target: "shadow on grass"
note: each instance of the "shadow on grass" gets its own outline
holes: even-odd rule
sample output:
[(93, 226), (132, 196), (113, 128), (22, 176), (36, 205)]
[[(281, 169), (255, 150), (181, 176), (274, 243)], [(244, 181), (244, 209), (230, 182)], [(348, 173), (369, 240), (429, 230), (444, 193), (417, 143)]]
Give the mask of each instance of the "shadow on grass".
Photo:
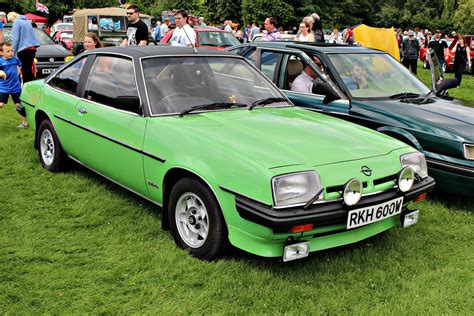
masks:
[(436, 191), (435, 194), (429, 195), (428, 200), (437, 203), (439, 203), (443, 206), (449, 209), (456, 209), (457, 211), (474, 212), (474, 197), (470, 197), (446, 193), (444, 192)]

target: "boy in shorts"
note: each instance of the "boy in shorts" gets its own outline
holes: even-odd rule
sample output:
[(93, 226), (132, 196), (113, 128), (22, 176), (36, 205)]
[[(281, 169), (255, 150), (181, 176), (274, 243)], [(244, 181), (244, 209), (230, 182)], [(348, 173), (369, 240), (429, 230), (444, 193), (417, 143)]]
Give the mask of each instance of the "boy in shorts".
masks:
[(3, 56), (0, 60), (0, 108), (2, 108), (8, 101), (10, 94), (22, 121), (18, 128), (27, 128), (28, 124), (26, 120), (26, 116), (20, 100), (21, 88), (21, 62), (13, 53), (12, 43), (4, 43), (2, 48)]

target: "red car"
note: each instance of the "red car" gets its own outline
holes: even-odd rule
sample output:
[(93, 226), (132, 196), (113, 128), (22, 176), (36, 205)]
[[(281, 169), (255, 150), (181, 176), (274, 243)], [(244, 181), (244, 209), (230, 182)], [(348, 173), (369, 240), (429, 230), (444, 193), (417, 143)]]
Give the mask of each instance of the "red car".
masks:
[[(448, 52), (445, 51), (445, 55), (444, 58), (446, 62), (444, 63), (443, 64), (443, 72), (446, 72), (453, 69), (453, 60), (454, 54), (450, 52), (455, 43), (454, 38), (445, 38), (446, 41), (448, 45)], [(427, 69), (429, 66), (428, 62), (426, 59), (426, 53), (427, 47), (421, 47), (420, 50), (420, 59), (423, 63), (423, 68)]]
[[(222, 30), (215, 28), (204, 27), (206, 28), (195, 28), (194, 30), (196, 33), (196, 47), (197, 47), (215, 50), (224, 50), (225, 48), (240, 44), (240, 42), (236, 39), (232, 33)], [(175, 29), (171, 29), (160, 41), (160, 43), (169, 43), (173, 33)]]
[[(455, 53), (450, 52), (455, 45), (457, 41), (458, 40), (455, 40), (450, 44), (448, 53), (445, 57), (445, 61), (446, 61), (443, 66), (443, 70), (444, 72), (449, 71), (453, 71), (454, 69), (454, 61)], [(474, 41), (473, 43), (474, 37), (474, 36), (465, 36), (466, 41), (466, 45), (467, 45), (471, 48), (470, 51), (470, 59), (473, 60), (474, 58), (474, 53), (473, 49)]]
[(71, 30), (58, 30), (53, 36), (53, 40), (56, 44), (60, 44), (61, 45), (67, 49), (72, 52), (73, 48), (73, 31)]

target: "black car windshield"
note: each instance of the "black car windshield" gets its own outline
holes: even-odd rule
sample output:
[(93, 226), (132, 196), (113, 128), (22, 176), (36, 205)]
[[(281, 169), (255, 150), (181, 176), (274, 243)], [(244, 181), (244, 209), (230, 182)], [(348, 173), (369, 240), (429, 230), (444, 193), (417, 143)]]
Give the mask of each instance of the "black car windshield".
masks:
[[(40, 44), (41, 45), (56, 45), (56, 43), (42, 30), (38, 28), (33, 28), (35, 32), (36, 37)], [(12, 43), (12, 28), (10, 27), (5, 27), (4, 30), (4, 41)]]
[[(194, 106), (209, 104), (233, 103), (241, 105), (250, 105), (258, 100), (270, 98), (280, 98), (284, 96), (264, 76), (248, 64), (245, 60), (229, 57), (208, 57), (204, 56), (188, 57), (176, 57), (157, 57), (144, 59), (142, 62), (147, 92), (153, 115), (166, 114), (177, 114)], [(279, 100), (265, 107), (288, 106), (288, 102)], [(218, 107), (219, 110), (230, 109), (246, 109), (241, 106), (237, 107)], [(201, 109), (204, 111), (211, 111), (218, 110), (214, 107)]]
[(210, 31), (198, 31), (197, 33), (198, 37), (198, 41), (200, 46), (209, 46), (224, 47), (228, 47), (240, 44), (240, 43), (232, 34), (228, 32)]
[(362, 98), (378, 98), (399, 95), (413, 96), (418, 95), (426, 95), (430, 90), (416, 77), (411, 72), (389, 55), (381, 53), (365, 54), (345, 54), (328, 54), (331, 61), (340, 77), (352, 96)]

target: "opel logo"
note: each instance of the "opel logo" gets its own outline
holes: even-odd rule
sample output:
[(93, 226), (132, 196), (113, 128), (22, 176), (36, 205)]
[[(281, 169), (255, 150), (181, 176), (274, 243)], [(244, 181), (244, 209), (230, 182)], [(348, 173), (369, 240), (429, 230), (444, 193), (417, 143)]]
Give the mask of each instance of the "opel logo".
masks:
[(372, 172), (372, 171), (369, 167), (365, 166), (363, 166), (361, 168), (361, 172), (365, 175), (367, 176), (371, 176)]

